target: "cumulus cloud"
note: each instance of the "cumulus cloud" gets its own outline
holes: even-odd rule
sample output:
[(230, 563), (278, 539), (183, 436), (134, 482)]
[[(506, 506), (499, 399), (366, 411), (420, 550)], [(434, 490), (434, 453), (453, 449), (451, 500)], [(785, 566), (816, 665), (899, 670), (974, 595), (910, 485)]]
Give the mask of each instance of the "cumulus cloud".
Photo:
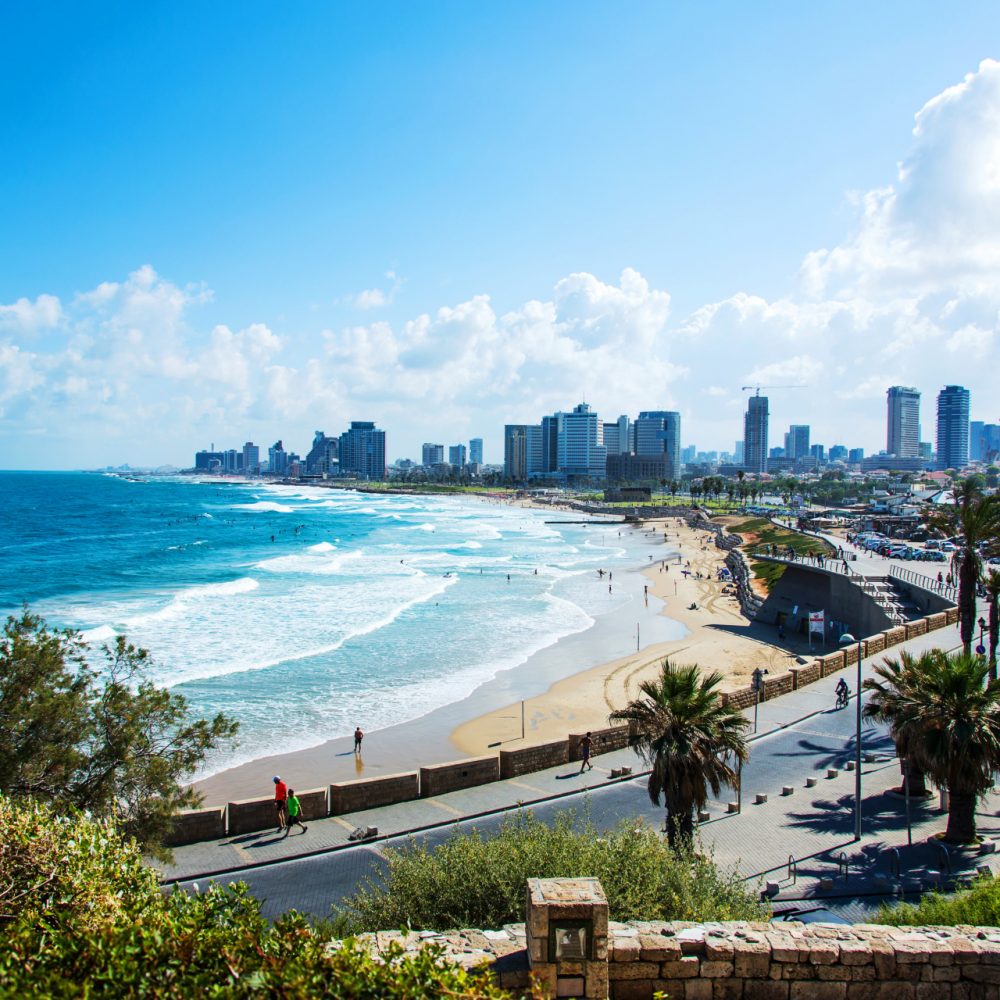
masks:
[(387, 271), (384, 277), (392, 283), (387, 289), (376, 287), (364, 290), (348, 298), (348, 302), (358, 309), (364, 311), (381, 308), (392, 304), (402, 285), (402, 279), (393, 271)]
[(9, 305), (0, 305), (0, 330), (11, 330), (22, 333), (30, 333), (57, 326), (62, 316), (62, 306), (58, 297), (42, 293), (33, 301), (23, 297)]

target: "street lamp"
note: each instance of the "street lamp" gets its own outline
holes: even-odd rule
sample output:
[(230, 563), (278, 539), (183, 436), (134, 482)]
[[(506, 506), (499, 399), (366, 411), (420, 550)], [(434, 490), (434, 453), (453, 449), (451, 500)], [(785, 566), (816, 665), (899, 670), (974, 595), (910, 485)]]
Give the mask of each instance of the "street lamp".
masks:
[(978, 622), (980, 629), (980, 638), (979, 643), (976, 649), (976, 652), (979, 656), (984, 657), (986, 653), (986, 649), (984, 643), (984, 634), (987, 624), (984, 617), (980, 617)]
[(862, 643), (849, 633), (845, 633), (840, 636), (840, 646), (847, 647), (856, 642), (858, 647), (857, 660), (857, 694), (856, 717), (855, 806), (855, 841), (859, 841), (861, 837), (862, 781), (861, 773), (862, 757), (862, 733), (861, 729), (862, 721)]
[(754, 716), (753, 731), (757, 732), (758, 711), (760, 696), (764, 686), (764, 676), (768, 674), (768, 669), (756, 668), (753, 672), (751, 681), (752, 687), (755, 693)]

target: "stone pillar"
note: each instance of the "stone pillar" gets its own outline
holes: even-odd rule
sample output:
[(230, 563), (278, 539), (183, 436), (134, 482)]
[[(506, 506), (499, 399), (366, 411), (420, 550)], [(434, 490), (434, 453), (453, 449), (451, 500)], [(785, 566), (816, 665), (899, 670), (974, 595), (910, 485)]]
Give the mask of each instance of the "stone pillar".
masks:
[(587, 1000), (607, 1000), (609, 993), (608, 966), (608, 903), (599, 880), (593, 878), (539, 879), (527, 880), (526, 929), (529, 965), (540, 986), (552, 997), (583, 998)]

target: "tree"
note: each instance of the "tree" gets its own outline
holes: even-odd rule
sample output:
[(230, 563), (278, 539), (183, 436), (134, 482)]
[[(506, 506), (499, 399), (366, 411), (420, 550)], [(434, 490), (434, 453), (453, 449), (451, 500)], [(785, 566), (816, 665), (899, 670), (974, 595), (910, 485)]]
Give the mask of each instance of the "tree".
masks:
[(914, 735), (911, 731), (901, 731), (897, 721), (902, 717), (901, 706), (909, 695), (909, 690), (919, 679), (922, 667), (919, 661), (931, 654), (923, 653), (919, 658), (904, 650), (898, 660), (889, 658), (874, 667), (875, 678), (866, 680), (863, 687), (872, 693), (863, 710), (864, 717), (888, 726), (900, 759), (905, 761), (904, 779), (900, 790), (915, 796), (924, 796), (928, 794), (923, 770), (914, 759), (905, 741)]
[(694, 825), (694, 810), (706, 805), (709, 787), (716, 796), (724, 786), (733, 787), (738, 779), (734, 765), (748, 760), (749, 750), (745, 737), (749, 723), (738, 710), (723, 701), (718, 690), (723, 676), (715, 671), (703, 676), (697, 665), (675, 666), (665, 659), (659, 678), (642, 682), (639, 697), (610, 715), (612, 722), (628, 722), (635, 730), (635, 750), (651, 768), (647, 789), (651, 801), (658, 806), (662, 795), (666, 811), (668, 837), (672, 846), (692, 840)]
[(988, 667), (990, 684), (997, 682), (997, 650), (1000, 643), (1000, 571), (992, 568), (985, 577), (984, 582), (989, 600), (989, 656)]
[(928, 526), (950, 535), (961, 535), (961, 541), (951, 561), (959, 582), (958, 601), (960, 635), (966, 653), (971, 651), (976, 618), (976, 591), (982, 572), (983, 565), (980, 544), (996, 546), (1000, 540), (1000, 500), (995, 496), (986, 497), (974, 479), (956, 482), (954, 489), (954, 503), (940, 507), (928, 517)]
[(949, 654), (941, 650), (932, 650), (911, 660), (908, 675), (896, 690), (891, 708), (891, 727), (902, 751), (922, 769), (936, 786), (949, 791), (949, 810), (945, 840), (956, 843), (971, 843), (976, 841), (975, 809), (978, 799), (993, 785), (995, 772), (1000, 768), (1000, 685), (986, 685), (987, 667), (982, 659), (965, 653)]
[(200, 804), (200, 795), (183, 785), (210, 751), (233, 739), (239, 724), (219, 713), (212, 721), (192, 720), (184, 697), (156, 687), (146, 676), (149, 654), (119, 635), (113, 645), (101, 647), (102, 670), (91, 665), (87, 648), (78, 633), (51, 629), (42, 619), (25, 610), (20, 617), (7, 619), (0, 642), (0, 793), (10, 796), (25, 796), (51, 803), (58, 808), (76, 808), (110, 819), (152, 853), (165, 854), (162, 845), (176, 811)]

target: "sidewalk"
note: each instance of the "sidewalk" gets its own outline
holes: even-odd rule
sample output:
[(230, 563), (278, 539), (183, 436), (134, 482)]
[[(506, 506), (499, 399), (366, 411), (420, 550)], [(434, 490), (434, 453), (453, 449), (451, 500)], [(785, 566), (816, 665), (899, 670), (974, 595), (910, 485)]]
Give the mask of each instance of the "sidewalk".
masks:
[[(724, 817), (725, 803), (713, 804), (714, 819), (701, 827), (704, 842), (716, 848), (718, 860), (736, 863), (749, 876), (784, 863), (790, 853), (798, 857), (844, 847), (842, 832), (850, 807), (822, 805), (827, 799), (807, 798), (802, 787), (806, 776), (853, 756), (854, 708), (832, 713), (835, 685), (842, 675), (855, 691), (854, 667), (758, 707), (758, 732), (752, 739), (751, 761), (743, 771), (743, 813)], [(173, 865), (159, 866), (164, 879), (174, 881), (227, 872), (354, 847), (347, 837), (358, 826), (377, 826), (380, 838), (453, 824), (461, 819), (505, 811), (526, 804), (563, 799), (569, 809), (578, 794), (588, 790), (591, 798), (602, 795), (602, 790), (636, 782), (643, 766), (631, 748), (594, 757), (594, 769), (580, 776), (576, 762), (439, 796), (309, 822), (307, 834), (297, 831), (285, 839), (272, 830), (175, 848)], [(904, 649), (915, 653), (936, 646), (958, 646), (957, 628), (949, 627), (895, 646), (888, 655), (896, 656)], [(864, 767), (866, 798), (869, 786), (877, 794), (899, 780), (896, 762)], [(820, 796), (853, 795), (853, 775), (819, 783)], [(866, 750), (873, 748), (883, 754), (893, 752), (884, 732), (866, 725), (863, 735)], [(634, 777), (609, 781), (611, 768), (633, 767)], [(764, 806), (751, 805), (755, 793), (766, 792), (771, 800)], [(797, 792), (787, 799), (780, 796), (782, 784), (794, 784)], [(871, 676), (872, 661), (865, 661), (863, 675)], [(743, 714), (753, 720), (753, 707)]]

